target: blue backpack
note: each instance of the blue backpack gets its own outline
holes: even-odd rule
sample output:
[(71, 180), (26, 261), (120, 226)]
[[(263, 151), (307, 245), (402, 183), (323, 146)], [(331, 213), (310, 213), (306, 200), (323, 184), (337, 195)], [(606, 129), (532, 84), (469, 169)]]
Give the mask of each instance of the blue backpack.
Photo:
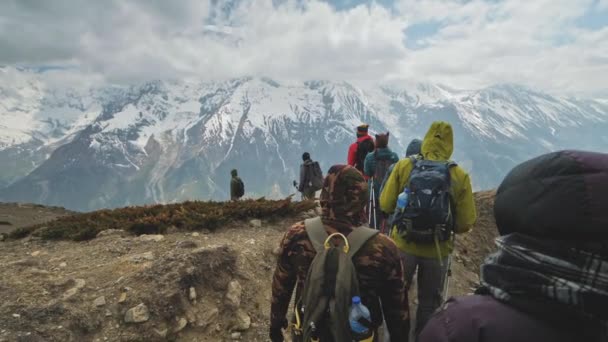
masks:
[(409, 178), (407, 187), (410, 191), (408, 204), (404, 211), (397, 216), (395, 222), (400, 234), (406, 241), (411, 242), (425, 244), (435, 243), (450, 240), (454, 226), (453, 203), (451, 192), (451, 182), (450, 169), (457, 165), (452, 161), (436, 161), (419, 159), (412, 157), (413, 168)]

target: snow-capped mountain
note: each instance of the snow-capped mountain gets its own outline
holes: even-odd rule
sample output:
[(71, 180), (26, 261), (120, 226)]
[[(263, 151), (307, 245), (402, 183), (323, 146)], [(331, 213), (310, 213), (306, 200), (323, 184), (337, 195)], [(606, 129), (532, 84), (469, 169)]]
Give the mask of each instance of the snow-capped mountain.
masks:
[(38, 202), (82, 210), (155, 202), (168, 202), (189, 199), (228, 199), (229, 170), (238, 169), (250, 196), (282, 196), (293, 192), (292, 181), (297, 178), (302, 153), (307, 150), (326, 169), (333, 164), (345, 162), (348, 145), (354, 141), (354, 128), (362, 122), (369, 123), (375, 132), (391, 131), (390, 147), (402, 155), (410, 139), (423, 136), (431, 121), (442, 120), (451, 122), (455, 131), (455, 151), (453, 159), (470, 171), (476, 189), (495, 187), (513, 165), (534, 155), (563, 148), (604, 150), (608, 139), (608, 105), (600, 101), (556, 97), (513, 85), (502, 85), (476, 91), (462, 91), (431, 84), (393, 84), (357, 86), (344, 82), (279, 83), (268, 79), (244, 78), (221, 82), (189, 81), (160, 81), (122, 88), (115, 87), (57, 91), (30, 80), (18, 87), (3, 83), (0, 89), (0, 158), (29, 165), (10, 167), (0, 173), (3, 178), (15, 182), (0, 191), (0, 200)]

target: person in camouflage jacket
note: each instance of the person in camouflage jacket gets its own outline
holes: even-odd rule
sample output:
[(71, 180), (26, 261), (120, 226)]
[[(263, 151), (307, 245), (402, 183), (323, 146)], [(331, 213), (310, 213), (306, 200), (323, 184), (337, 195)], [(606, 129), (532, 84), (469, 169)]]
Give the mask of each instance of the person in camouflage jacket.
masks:
[[(362, 301), (370, 310), (373, 326), (377, 331), (385, 317), (392, 342), (408, 341), (409, 323), (409, 315), (407, 295), (404, 284), (403, 269), (399, 252), (395, 244), (383, 234), (378, 234), (367, 242), (352, 259), (358, 274)], [(296, 302), (300, 299), (308, 270), (316, 253), (306, 231), (304, 222), (299, 222), (292, 226), (286, 233), (281, 243), (281, 249), (273, 279), (272, 292), (270, 337), (272, 342), (283, 342), (282, 329), (287, 326), (286, 316), (294, 286), (296, 291)], [(352, 166), (336, 165), (331, 167), (325, 180), (320, 199), (322, 210), (322, 221), (328, 234), (339, 232), (346, 235), (365, 221), (364, 207), (368, 198), (368, 188), (367, 183), (360, 172)]]

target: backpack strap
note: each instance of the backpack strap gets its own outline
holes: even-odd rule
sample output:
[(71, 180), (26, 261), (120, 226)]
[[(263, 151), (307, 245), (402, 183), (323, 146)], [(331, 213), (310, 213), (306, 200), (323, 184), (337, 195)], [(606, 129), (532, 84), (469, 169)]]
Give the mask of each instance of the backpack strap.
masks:
[(328, 235), (324, 227), (320, 217), (314, 217), (316, 218), (306, 219), (305, 222), (305, 226), (308, 236), (311, 241), (316, 252), (319, 253), (323, 252), (325, 250), (324, 245), (326, 239), (327, 239)]
[(348, 255), (351, 259), (363, 246), (368, 240), (377, 235), (380, 231), (362, 226), (361, 227), (355, 228), (347, 237), (350, 247)]

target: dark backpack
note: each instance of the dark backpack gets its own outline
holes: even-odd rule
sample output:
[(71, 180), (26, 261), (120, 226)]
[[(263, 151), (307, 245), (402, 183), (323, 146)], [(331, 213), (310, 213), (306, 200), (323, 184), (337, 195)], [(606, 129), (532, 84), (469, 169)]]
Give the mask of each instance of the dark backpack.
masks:
[(321, 190), (323, 186), (324, 180), (323, 174), (320, 166), (318, 162), (313, 162), (311, 166), (312, 169), (310, 175), (310, 182), (311, 188), (315, 191)]
[[(295, 309), (294, 341), (298, 342), (302, 341), (306, 342), (313, 341), (334, 342), (351, 341), (356, 337), (352, 335), (349, 323), (349, 319), (352, 297), (360, 295), (357, 273), (352, 258), (368, 240), (377, 235), (378, 231), (364, 227), (355, 228), (347, 237), (337, 232), (328, 236), (320, 218), (305, 220), (307, 234), (315, 249), (316, 254), (309, 268), (303, 289), (301, 298)], [(340, 237), (343, 241), (336, 247), (332, 242), (333, 237)], [(371, 322), (370, 321), (359, 322), (371, 328)]]
[(436, 161), (419, 159), (412, 157), (413, 168), (409, 178), (407, 187), (410, 191), (408, 205), (403, 212), (398, 215), (395, 221), (399, 231), (406, 241), (427, 244), (450, 240), (454, 226), (453, 203), (451, 193), (451, 182), (450, 169), (457, 165), (449, 161)]
[(355, 166), (359, 171), (364, 172), (364, 164), (366, 156), (370, 153), (374, 151), (375, 147), (374, 143), (372, 139), (367, 139), (357, 143), (356, 162)]
[(244, 194), (245, 193), (244, 184), (240, 177), (236, 177), (237, 186), (236, 187), (236, 194), (238, 198), (242, 197)]
[(390, 155), (380, 159), (377, 156), (377, 151), (374, 151), (375, 166), (374, 175), (374, 183), (379, 184), (383, 184), (386, 176), (387, 176), (389, 167), (394, 163)]

